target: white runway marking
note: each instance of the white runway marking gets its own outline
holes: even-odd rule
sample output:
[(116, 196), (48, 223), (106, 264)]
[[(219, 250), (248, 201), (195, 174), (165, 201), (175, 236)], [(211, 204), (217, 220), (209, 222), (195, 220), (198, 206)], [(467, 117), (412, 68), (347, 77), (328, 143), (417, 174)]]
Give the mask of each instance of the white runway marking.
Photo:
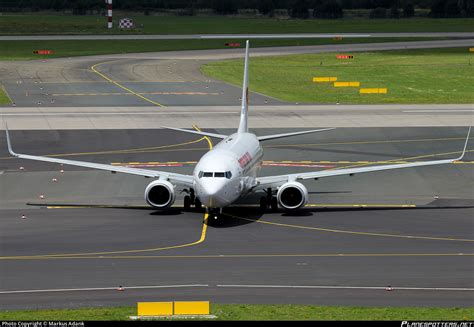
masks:
[(474, 288), (461, 288), (439, 287), (407, 287), (385, 286), (341, 286), (319, 285), (241, 285), (223, 284), (221, 285), (215, 285), (218, 287), (241, 288), (287, 288), (310, 289), (349, 289), (372, 290), (384, 290), (388, 287), (390, 287), (394, 290), (406, 290), (439, 291), (474, 291)]
[[(20, 290), (4, 291), (0, 291), (0, 294), (7, 294), (28, 293), (35, 293), (58, 292), (64, 292), (87, 291), (96, 291), (113, 290), (117, 290), (118, 286), (114, 287), (90, 288), (59, 289), (53, 289), (31, 290)], [(140, 286), (122, 286), (125, 290), (130, 289), (148, 289), (171, 288), (181, 288), (204, 287), (208, 287), (208, 284), (192, 284), (188, 285), (162, 285)]]
[(348, 33), (291, 33), (269, 34), (255, 34), (251, 33), (235, 34), (187, 34), (167, 35), (161, 34), (135, 35), (19, 35), (10, 35), (0, 36), (0, 40), (6, 41), (7, 40), (73, 40), (128, 40), (126, 39), (155, 40), (178, 39), (180, 40), (201, 39), (249, 39), (247, 38), (257, 39), (262, 38), (267, 39), (271, 39), (275, 38), (280, 39), (307, 38), (331, 38), (338, 37), (349, 38), (396, 37), (473, 37), (474, 33), (470, 32), (394, 32), (390, 33), (368, 33), (364, 34)]
[[(283, 288), (304, 289), (344, 289), (367, 290), (385, 290), (389, 287), (393, 290), (433, 291), (474, 291), (474, 288), (433, 287), (408, 287), (386, 286), (344, 286), (322, 285), (250, 285), (228, 284), (219, 284), (215, 287), (222, 288), (270, 288), (279, 289)], [(13, 294), (36, 293), (63, 292), (97, 291), (104, 291), (117, 290), (119, 286), (115, 287), (82, 288), (60, 289), (49, 289), (27, 290), (20, 290), (0, 291), (0, 294)], [(176, 288), (189, 288), (210, 287), (210, 284), (190, 284), (188, 285), (160, 285), (138, 286), (122, 286), (124, 290), (137, 289), (153, 289)]]
[(213, 112), (205, 111), (200, 112), (194, 111), (189, 111), (187, 112), (95, 112), (87, 113), (89, 112), (75, 113), (24, 113), (0, 114), (0, 116), (81, 116), (104, 115), (119, 115), (117, 116), (124, 115), (177, 115), (190, 114), (194, 115), (205, 114), (229, 114), (236, 115), (240, 114), (236, 112), (230, 112), (226, 111), (221, 112), (211, 111)]
[(437, 112), (444, 113), (463, 112), (474, 112), (474, 109), (468, 109), (464, 110), (412, 110), (402, 111), (405, 113), (439, 113)]

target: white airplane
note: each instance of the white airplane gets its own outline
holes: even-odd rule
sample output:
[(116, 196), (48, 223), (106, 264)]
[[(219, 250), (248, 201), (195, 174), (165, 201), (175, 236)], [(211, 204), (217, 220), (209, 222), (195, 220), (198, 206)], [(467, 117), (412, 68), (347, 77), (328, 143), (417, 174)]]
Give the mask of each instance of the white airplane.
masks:
[(232, 204), (238, 199), (248, 194), (256, 192), (267, 193), (260, 200), (260, 207), (265, 210), (269, 207), (275, 211), (279, 206), (287, 210), (294, 210), (302, 207), (308, 202), (308, 192), (306, 187), (298, 181), (337, 176), (406, 168), (446, 164), (462, 159), (465, 153), (471, 128), (468, 133), (461, 156), (453, 159), (353, 168), (329, 170), (260, 177), (256, 176), (262, 164), (263, 152), (261, 142), (279, 138), (331, 130), (335, 128), (329, 128), (264, 136), (258, 136), (249, 132), (247, 123), (248, 117), (248, 75), (249, 41), (246, 45), (242, 99), (242, 106), (239, 126), (236, 133), (229, 135), (224, 135), (177, 128), (163, 127), (169, 129), (221, 139), (219, 143), (202, 157), (197, 164), (192, 175), (180, 174), (169, 172), (114, 166), (110, 165), (22, 154), (18, 154), (13, 151), (7, 125), (5, 123), (8, 149), (11, 155), (23, 159), (35, 160), (89, 168), (137, 175), (155, 179), (146, 187), (144, 196), (147, 203), (153, 207), (163, 209), (170, 207), (175, 201), (177, 190), (181, 190), (189, 194), (184, 197), (184, 208), (189, 209), (193, 204), (197, 209), (204, 205), (211, 217), (217, 219), (223, 208)]

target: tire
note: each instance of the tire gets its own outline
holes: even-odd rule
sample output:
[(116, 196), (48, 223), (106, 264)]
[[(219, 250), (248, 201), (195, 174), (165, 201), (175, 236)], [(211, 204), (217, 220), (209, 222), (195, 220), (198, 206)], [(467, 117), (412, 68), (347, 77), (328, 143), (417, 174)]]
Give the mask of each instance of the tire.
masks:
[(264, 211), (267, 209), (268, 205), (266, 197), (261, 197), (260, 200), (260, 208), (263, 212)]
[(195, 200), (194, 204), (196, 209), (200, 209), (202, 208), (202, 204), (200, 200), (196, 197)]
[(191, 206), (191, 200), (190, 196), (186, 195), (184, 198), (184, 210), (189, 210)]
[(278, 209), (278, 201), (276, 197), (272, 197), (270, 205), (272, 210), (273, 211), (277, 211)]

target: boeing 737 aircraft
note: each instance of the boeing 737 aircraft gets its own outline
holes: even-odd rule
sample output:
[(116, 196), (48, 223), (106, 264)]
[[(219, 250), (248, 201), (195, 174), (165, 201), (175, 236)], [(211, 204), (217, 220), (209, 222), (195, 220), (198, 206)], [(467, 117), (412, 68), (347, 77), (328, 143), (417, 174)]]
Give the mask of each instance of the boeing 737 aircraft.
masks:
[(279, 206), (287, 210), (293, 210), (303, 207), (308, 201), (308, 190), (300, 181), (336, 176), (347, 175), (405, 168), (447, 164), (462, 159), (465, 153), (471, 128), (468, 133), (461, 156), (457, 158), (431, 161), (329, 170), (262, 177), (256, 176), (262, 164), (263, 150), (261, 143), (268, 140), (331, 130), (335, 128), (329, 128), (264, 136), (258, 136), (248, 131), (248, 76), (249, 44), (247, 40), (246, 46), (240, 122), (237, 132), (230, 135), (225, 135), (175, 128), (166, 127), (174, 130), (216, 138), (221, 140), (215, 147), (204, 155), (197, 164), (192, 175), (178, 174), (176, 173), (116, 166), (111, 165), (22, 154), (18, 154), (13, 151), (7, 125), (6, 132), (8, 148), (11, 155), (23, 159), (35, 160), (89, 168), (137, 175), (155, 179), (146, 187), (144, 196), (147, 203), (153, 207), (163, 209), (172, 206), (175, 201), (177, 191), (181, 190), (187, 193), (184, 199), (184, 206), (187, 210), (193, 205), (197, 208), (205, 205), (210, 216), (217, 219), (223, 208), (229, 206), (241, 197), (254, 192), (260, 192), (264, 195), (260, 199), (260, 205), (262, 209), (270, 208), (274, 210)]

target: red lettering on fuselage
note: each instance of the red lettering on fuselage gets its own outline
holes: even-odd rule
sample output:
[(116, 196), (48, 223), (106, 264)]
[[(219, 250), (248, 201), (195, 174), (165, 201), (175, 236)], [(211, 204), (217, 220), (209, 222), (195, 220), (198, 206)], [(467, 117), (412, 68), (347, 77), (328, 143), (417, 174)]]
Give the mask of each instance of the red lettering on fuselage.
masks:
[(245, 154), (241, 156), (238, 160), (240, 167), (243, 168), (247, 166), (251, 161), (252, 159), (251, 155), (247, 152)]

